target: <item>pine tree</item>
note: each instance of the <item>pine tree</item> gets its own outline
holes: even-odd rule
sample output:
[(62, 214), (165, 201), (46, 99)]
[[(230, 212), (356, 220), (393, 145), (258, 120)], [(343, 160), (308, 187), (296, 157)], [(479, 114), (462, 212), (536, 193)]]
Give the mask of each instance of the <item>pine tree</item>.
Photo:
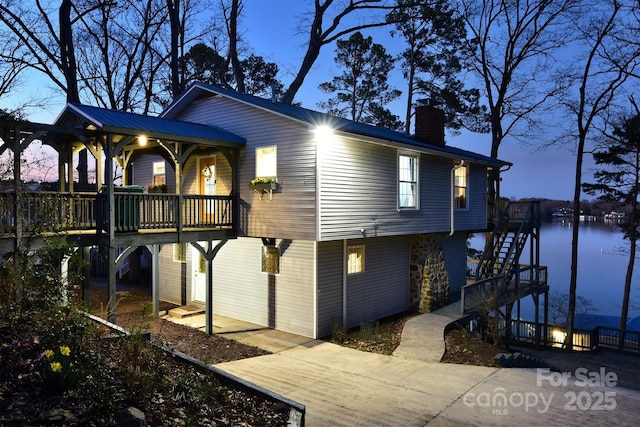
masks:
[(348, 40), (338, 40), (335, 61), (339, 65), (345, 69), (344, 73), (335, 77), (329, 82), (322, 83), (319, 88), (328, 93), (335, 93), (334, 97), (325, 102), (318, 103), (319, 107), (331, 114), (357, 121), (396, 130), (402, 128), (402, 122), (385, 107), (390, 102), (398, 98), (402, 92), (395, 89), (390, 88), (388, 82), (388, 74), (393, 69), (394, 61), (382, 45), (373, 43), (371, 36), (365, 38), (360, 32), (356, 32)]
[(590, 194), (600, 194), (603, 200), (620, 202), (628, 208), (629, 214), (621, 226), (624, 236), (629, 242), (629, 256), (625, 280), (619, 329), (621, 330), (619, 346), (623, 347), (629, 307), (631, 286), (638, 239), (638, 228), (640, 224), (640, 216), (638, 202), (640, 194), (640, 111), (632, 100), (636, 110), (636, 115), (630, 118), (623, 119), (619, 125), (614, 127), (612, 134), (607, 136), (604, 142), (604, 146), (593, 154), (596, 164), (604, 167), (593, 174), (597, 183), (582, 184), (584, 191)]

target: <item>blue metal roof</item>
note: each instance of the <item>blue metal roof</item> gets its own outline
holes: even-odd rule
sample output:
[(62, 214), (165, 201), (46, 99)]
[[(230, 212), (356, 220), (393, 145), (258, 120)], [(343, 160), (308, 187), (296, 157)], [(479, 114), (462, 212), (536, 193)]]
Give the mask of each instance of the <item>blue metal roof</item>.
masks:
[(235, 145), (247, 143), (244, 138), (218, 127), (132, 113), (78, 104), (69, 104), (61, 116), (67, 113), (72, 113), (82, 118), (83, 121), (103, 131), (125, 135), (137, 135), (143, 132), (149, 137), (170, 140), (175, 140), (218, 145)]
[(201, 96), (203, 92), (208, 92), (249, 104), (307, 124), (311, 126), (326, 125), (336, 130), (382, 140), (386, 142), (413, 148), (417, 150), (449, 157), (473, 161), (497, 167), (511, 165), (511, 163), (487, 156), (450, 146), (440, 146), (422, 142), (405, 133), (361, 123), (296, 106), (237, 92), (218, 86), (198, 82), (193, 84), (162, 113), (161, 117), (173, 117), (194, 100)]

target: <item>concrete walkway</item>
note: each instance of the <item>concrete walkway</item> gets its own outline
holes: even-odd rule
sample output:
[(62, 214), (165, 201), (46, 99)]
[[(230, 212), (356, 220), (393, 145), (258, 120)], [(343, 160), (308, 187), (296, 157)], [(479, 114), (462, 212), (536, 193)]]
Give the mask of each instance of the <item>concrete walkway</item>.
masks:
[[(433, 313), (418, 316), (407, 322), (401, 344), (392, 357), (368, 353), (257, 326), (236, 324), (232, 320), (215, 317), (214, 322), (226, 337), (269, 350), (274, 354), (215, 365), (220, 369), (300, 403), (306, 406), (305, 426), (477, 426), (496, 425), (549, 426), (554, 425), (599, 426), (603, 425), (636, 426), (640, 401), (640, 391), (621, 386), (626, 379), (605, 385), (606, 378), (597, 378), (603, 371), (592, 363), (583, 365), (591, 379), (588, 383), (576, 377), (576, 370), (584, 360), (578, 355), (558, 356), (563, 362), (564, 375), (531, 369), (506, 369), (438, 363), (444, 351), (444, 327), (456, 317)], [(604, 368), (605, 376), (613, 373), (621, 378), (640, 370), (639, 359), (628, 355), (618, 376), (616, 366), (623, 362), (600, 353), (598, 361)], [(194, 316), (192, 327), (199, 321)]]
[(448, 325), (456, 320), (448, 316), (431, 313), (427, 313), (412, 318), (407, 321), (403, 330), (400, 344), (393, 353), (394, 356), (427, 362), (436, 363), (440, 361), (444, 355), (445, 349), (445, 343), (444, 338), (445, 330)]
[(604, 425), (637, 426), (637, 409), (640, 405), (640, 392), (620, 387), (584, 386), (569, 377), (565, 383), (554, 384), (555, 378), (531, 369), (504, 369), (426, 362), (405, 357), (385, 356), (346, 348), (322, 341), (314, 340), (275, 354), (219, 364), (218, 368), (306, 405), (306, 426), (452, 426), (507, 425), (540, 426), (561, 425), (600, 426)]

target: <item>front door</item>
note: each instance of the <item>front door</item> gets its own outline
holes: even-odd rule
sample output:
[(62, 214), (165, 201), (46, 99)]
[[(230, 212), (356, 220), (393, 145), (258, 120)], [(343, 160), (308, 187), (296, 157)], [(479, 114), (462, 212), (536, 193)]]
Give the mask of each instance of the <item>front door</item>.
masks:
[[(207, 284), (206, 275), (206, 260), (198, 250), (191, 245), (192, 251), (192, 302), (206, 302), (206, 288)], [(201, 246), (206, 248), (206, 242), (199, 242)]]
[[(200, 195), (215, 195), (215, 185), (216, 181), (215, 166), (215, 157), (200, 158)], [(202, 207), (202, 211), (204, 222), (207, 223), (213, 219), (215, 204), (213, 200), (205, 202)]]

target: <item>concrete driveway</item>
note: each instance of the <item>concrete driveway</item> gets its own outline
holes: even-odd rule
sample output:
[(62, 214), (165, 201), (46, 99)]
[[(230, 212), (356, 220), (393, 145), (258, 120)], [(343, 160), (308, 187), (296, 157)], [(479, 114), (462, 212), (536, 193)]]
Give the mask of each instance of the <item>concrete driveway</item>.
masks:
[[(274, 347), (275, 354), (219, 364), (215, 367), (306, 405), (306, 426), (453, 426), (499, 425), (543, 426), (562, 425), (599, 426), (606, 425), (627, 426), (638, 425), (638, 409), (640, 405), (640, 392), (614, 385), (608, 371), (602, 378), (595, 378), (596, 372), (572, 372), (563, 376), (559, 373), (539, 372), (534, 369), (503, 369), (427, 362), (413, 359), (406, 354), (401, 357), (379, 355), (346, 348), (319, 340), (310, 340)], [(277, 340), (287, 343), (286, 334), (279, 333)], [(268, 335), (261, 334), (261, 340), (268, 340)]]

